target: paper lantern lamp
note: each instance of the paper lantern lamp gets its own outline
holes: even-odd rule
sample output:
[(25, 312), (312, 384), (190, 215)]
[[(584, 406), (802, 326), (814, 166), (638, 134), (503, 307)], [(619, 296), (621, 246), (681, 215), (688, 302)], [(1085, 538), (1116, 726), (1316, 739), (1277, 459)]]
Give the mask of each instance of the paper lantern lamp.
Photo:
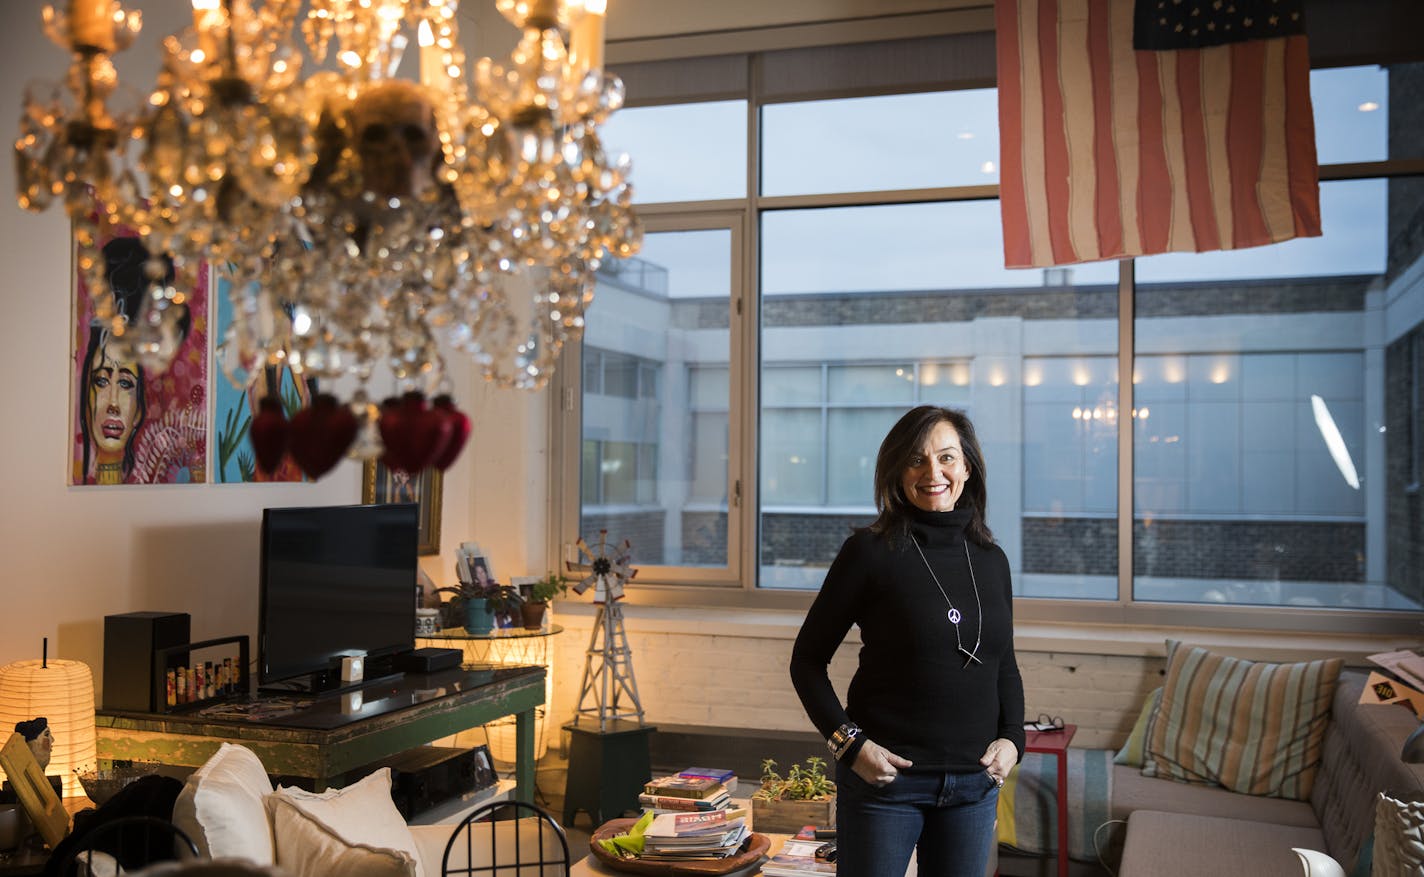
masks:
[(85, 794), (75, 774), (94, 768), (96, 759), (95, 704), (91, 669), (83, 661), (57, 660), (23, 660), (0, 667), (0, 732), (7, 737), (17, 723), (42, 716), (46, 718), (55, 741), (46, 774), (62, 776), (65, 796), (79, 796)]

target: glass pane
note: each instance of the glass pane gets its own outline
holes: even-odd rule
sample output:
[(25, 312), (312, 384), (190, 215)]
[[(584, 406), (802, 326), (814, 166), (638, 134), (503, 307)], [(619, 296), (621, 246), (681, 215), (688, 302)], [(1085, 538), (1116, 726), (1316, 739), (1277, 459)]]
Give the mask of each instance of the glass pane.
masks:
[(914, 370), (913, 365), (901, 363), (870, 366), (835, 366), (829, 369), (828, 378), (829, 402), (833, 404), (876, 402), (880, 403), (906, 405), (913, 403), (915, 395)]
[(1312, 70), (1310, 79), (1311, 97), (1314, 113), (1318, 159), (1321, 164), (1360, 162), (1415, 158), (1424, 155), (1424, 140), (1419, 129), (1421, 119), (1416, 98), (1424, 72), (1424, 63), (1392, 65), (1388, 68), (1366, 66)]
[(731, 232), (725, 229), (649, 233), (640, 256), (606, 265), (599, 273), (595, 298), (587, 313), (583, 347), (584, 371), (582, 436), (584, 444), (580, 531), (584, 535), (607, 529), (612, 539), (630, 538), (639, 564), (727, 567), (726, 524), (729, 468), (727, 438)]
[(770, 409), (764, 411), (761, 423), (762, 469), (761, 491), (763, 505), (820, 505), (822, 494), (822, 423), (820, 411)]
[(746, 197), (747, 170), (747, 102), (740, 100), (620, 109), (601, 128), (600, 137), (609, 155), (626, 152), (633, 158), (631, 177), (635, 203), (690, 201)]
[[(917, 403), (964, 408), (972, 417), (986, 457), (991, 502), (987, 521), (1008, 556), (1018, 595), (1116, 599), (1116, 447), (1117, 265), (1092, 264), (1049, 272), (1003, 270), (998, 205), (993, 202), (958, 202), (777, 212), (764, 216), (762, 255), (762, 505), (759, 516), (760, 587), (816, 589), (849, 530), (874, 520), (873, 471), (880, 444), (892, 423)], [(786, 368), (808, 369), (810, 360), (827, 370), (827, 390), (814, 413), (767, 400)], [(791, 462), (824, 445), (824, 466), (793, 468)]]
[(788, 366), (768, 367), (762, 373), (762, 400), (764, 405), (820, 405), (822, 398), (822, 368), (818, 365), (810, 367), (792, 367)]
[(907, 406), (899, 406), (888, 409), (834, 409), (829, 413), (828, 446), (828, 505), (864, 506), (866, 496), (872, 496), (874, 471), (880, 442)]
[(1412, 496), (1405, 469), (1411, 401), (1407, 368), (1391, 369), (1391, 354), (1420, 332), (1424, 288), (1401, 277), (1417, 270), (1419, 238), (1394, 224), (1390, 208), (1396, 182), (1365, 180), (1322, 185), (1323, 237), (1201, 258), (1165, 256), (1139, 260), (1135, 446), (1134, 595), (1138, 600), (1368, 608), (1418, 608), (1422, 590), (1416, 569), (1422, 537), (1416, 528), (1398, 525)]
[(773, 104), (762, 109), (763, 195), (792, 195), (994, 184), (998, 183), (997, 89), (966, 90)]

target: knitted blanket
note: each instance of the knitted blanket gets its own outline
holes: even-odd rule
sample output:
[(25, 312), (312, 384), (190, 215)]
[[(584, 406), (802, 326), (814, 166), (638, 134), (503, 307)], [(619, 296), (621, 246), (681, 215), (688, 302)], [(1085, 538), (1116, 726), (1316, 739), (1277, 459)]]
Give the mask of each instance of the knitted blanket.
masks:
[[(1000, 843), (1029, 854), (1054, 857), (1057, 853), (1057, 756), (1026, 752), (1021, 763), (1010, 774), (1001, 790), (998, 805), (998, 837)], [(1113, 751), (1107, 750), (1070, 748), (1067, 752), (1068, 822), (1069, 854), (1072, 859), (1097, 861), (1093, 840), (1094, 831), (1109, 818)]]

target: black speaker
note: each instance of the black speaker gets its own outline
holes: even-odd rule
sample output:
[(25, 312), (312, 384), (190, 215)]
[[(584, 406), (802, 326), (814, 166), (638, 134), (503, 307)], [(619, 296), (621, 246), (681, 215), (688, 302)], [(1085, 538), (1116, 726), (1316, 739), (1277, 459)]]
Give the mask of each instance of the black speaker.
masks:
[(154, 700), (154, 651), (190, 643), (190, 614), (147, 611), (104, 616), (103, 709), (108, 710), (154, 712), (159, 705)]

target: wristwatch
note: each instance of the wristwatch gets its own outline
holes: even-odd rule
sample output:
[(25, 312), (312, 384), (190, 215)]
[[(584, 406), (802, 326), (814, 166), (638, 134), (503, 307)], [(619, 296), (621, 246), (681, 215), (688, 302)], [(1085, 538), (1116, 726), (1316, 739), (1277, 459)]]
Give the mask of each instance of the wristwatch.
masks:
[(833, 757), (837, 760), (841, 759), (852, 746), (854, 742), (862, 733), (862, 728), (852, 723), (846, 723), (839, 726), (827, 741), (827, 746)]

